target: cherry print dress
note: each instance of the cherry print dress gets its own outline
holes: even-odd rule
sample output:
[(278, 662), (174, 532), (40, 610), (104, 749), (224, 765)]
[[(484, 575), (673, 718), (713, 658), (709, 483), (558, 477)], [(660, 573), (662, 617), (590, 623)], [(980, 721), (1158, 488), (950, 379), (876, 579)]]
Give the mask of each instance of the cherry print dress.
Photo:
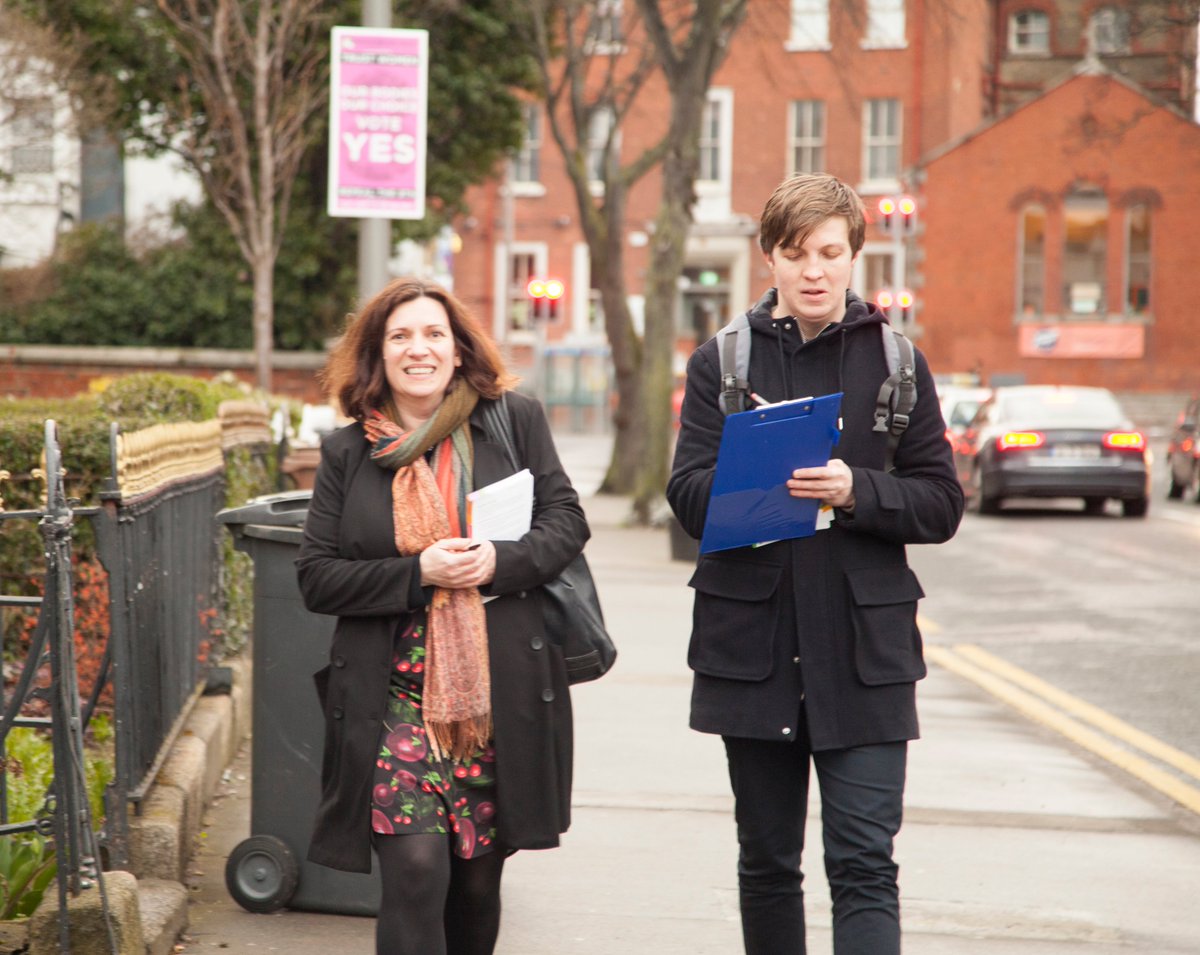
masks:
[(458, 858), (472, 859), (493, 851), (496, 833), (494, 750), (490, 745), (464, 759), (438, 758), (427, 743), (421, 708), (425, 654), (425, 615), (414, 614), (406, 628), (398, 629), (393, 648), (388, 706), (381, 732), (372, 793), (372, 830), (379, 835), (442, 834), (455, 837), (453, 849)]

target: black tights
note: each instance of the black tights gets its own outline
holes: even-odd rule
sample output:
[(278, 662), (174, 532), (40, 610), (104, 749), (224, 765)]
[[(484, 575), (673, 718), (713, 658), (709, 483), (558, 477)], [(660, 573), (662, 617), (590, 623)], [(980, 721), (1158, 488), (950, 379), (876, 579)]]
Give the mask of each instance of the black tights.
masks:
[(382, 895), (376, 929), (377, 955), (492, 955), (498, 935), (501, 907), (500, 884), (505, 855), (500, 848), (473, 860), (463, 860), (452, 854), (450, 838), (442, 834), (417, 834), (398, 836), (377, 836), (373, 839), (381, 871)]

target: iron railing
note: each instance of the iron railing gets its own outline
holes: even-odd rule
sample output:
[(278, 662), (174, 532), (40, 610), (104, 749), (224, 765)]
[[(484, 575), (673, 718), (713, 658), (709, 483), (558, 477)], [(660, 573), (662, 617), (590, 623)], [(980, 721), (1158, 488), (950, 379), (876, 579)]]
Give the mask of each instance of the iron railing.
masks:
[[(43, 509), (0, 512), (0, 520), (37, 520), (44, 545), (45, 571), (43, 597), (0, 596), (0, 607), (37, 608), (37, 620), (19, 677), (10, 691), (0, 682), (0, 756), (7, 766), (6, 743), (15, 727), (33, 727), (51, 731), (54, 775), (41, 809), (32, 820), (8, 821), (7, 772), (0, 777), (0, 838), (34, 832), (53, 839), (59, 907), (59, 951), (70, 953), (68, 898), (98, 886), (106, 915), (108, 910), (99, 858), (99, 844), (90, 815), (85, 774), (83, 735), (95, 704), (96, 692), (86, 707), (81, 707), (76, 674), (71, 548), (75, 516), (84, 511), (73, 508), (64, 493), (62, 459), (55, 421), (45, 422), (43, 479), (47, 490)], [(33, 700), (40, 700), (49, 710), (49, 717), (23, 716), (22, 711)], [(49, 670), (49, 686), (37, 686), (37, 676)], [(112, 925), (108, 924), (110, 946), (116, 951)]]

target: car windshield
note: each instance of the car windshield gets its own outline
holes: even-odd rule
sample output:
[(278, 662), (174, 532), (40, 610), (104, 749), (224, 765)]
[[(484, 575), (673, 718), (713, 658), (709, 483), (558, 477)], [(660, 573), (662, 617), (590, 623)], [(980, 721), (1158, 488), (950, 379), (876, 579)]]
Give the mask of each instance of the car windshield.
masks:
[(954, 402), (951, 406), (947, 424), (952, 427), (965, 427), (971, 422), (981, 402), (976, 399), (963, 399)]
[(1124, 418), (1121, 408), (1111, 393), (1101, 389), (1054, 389), (1014, 393), (1004, 397), (1001, 410), (1003, 419), (1020, 423), (1024, 426), (1074, 426), (1110, 428), (1119, 425)]

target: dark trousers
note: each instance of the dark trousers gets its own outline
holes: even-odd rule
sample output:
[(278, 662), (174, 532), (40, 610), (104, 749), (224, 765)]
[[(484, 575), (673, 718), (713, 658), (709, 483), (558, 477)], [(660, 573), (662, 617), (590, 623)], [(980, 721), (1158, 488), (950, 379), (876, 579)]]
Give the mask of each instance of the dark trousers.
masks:
[(825, 866), (832, 898), (834, 955), (900, 955), (899, 897), (892, 842), (901, 825), (907, 744), (899, 742), (812, 753), (803, 740), (791, 743), (724, 737), (735, 803), (739, 846), (739, 894), (746, 955), (803, 955), (806, 951), (801, 862), (809, 786), (809, 761), (815, 765), (821, 796)]

